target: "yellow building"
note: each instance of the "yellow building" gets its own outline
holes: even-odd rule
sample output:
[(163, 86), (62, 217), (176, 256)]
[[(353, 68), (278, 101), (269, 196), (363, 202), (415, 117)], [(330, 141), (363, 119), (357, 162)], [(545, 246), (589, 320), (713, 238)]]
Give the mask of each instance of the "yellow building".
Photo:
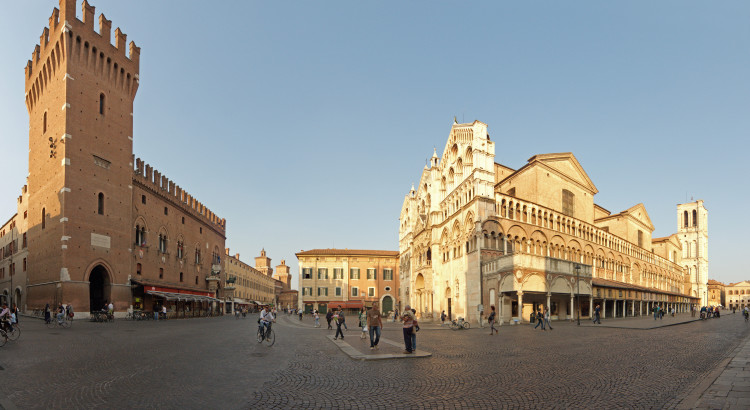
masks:
[[(232, 291), (232, 296), (226, 296), (230, 299), (225, 301), (229, 306), (226, 308), (227, 312), (233, 312), (238, 306), (245, 307), (255, 307), (262, 304), (276, 304), (276, 280), (271, 276), (272, 270), (266, 274), (240, 260), (240, 254), (238, 253), (233, 256), (229, 254), (229, 248), (226, 248), (225, 253), (226, 255), (223, 262), (226, 276), (226, 285), (223, 289)], [(264, 249), (261, 253), (261, 257), (265, 257)]]

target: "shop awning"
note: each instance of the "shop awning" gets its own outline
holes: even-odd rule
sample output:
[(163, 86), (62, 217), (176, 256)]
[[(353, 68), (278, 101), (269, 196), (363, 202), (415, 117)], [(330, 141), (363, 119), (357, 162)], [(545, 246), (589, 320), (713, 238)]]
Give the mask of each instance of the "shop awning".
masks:
[(343, 309), (360, 309), (364, 306), (363, 301), (359, 300), (361, 301), (355, 301), (337, 302), (335, 301), (329, 302), (328, 306), (332, 308), (337, 308), (341, 307)]
[(209, 296), (197, 295), (193, 294), (181, 293), (167, 292), (161, 291), (147, 290), (146, 293), (155, 296), (164, 298), (167, 300), (185, 301), (192, 302), (205, 302), (220, 301), (220, 300)]

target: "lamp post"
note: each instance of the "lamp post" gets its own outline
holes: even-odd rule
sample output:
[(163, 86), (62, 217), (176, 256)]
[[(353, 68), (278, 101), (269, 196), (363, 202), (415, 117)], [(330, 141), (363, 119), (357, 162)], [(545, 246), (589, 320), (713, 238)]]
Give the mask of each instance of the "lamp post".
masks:
[(576, 302), (578, 302), (578, 309), (576, 309), (576, 313), (578, 317), (578, 326), (581, 326), (581, 265), (576, 263), (573, 267), (576, 271), (576, 285), (578, 288), (576, 295)]

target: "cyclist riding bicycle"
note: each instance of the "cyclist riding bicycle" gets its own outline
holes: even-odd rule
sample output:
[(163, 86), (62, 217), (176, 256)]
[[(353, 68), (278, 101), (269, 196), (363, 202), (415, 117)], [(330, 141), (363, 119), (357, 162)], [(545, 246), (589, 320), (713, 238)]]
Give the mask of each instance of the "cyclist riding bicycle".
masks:
[(8, 304), (3, 303), (2, 308), (0, 312), (0, 321), (2, 324), (2, 328), (8, 332), (12, 332), (13, 330), (11, 319), (11, 314), (10, 310), (7, 305)]
[(743, 314), (745, 318), (746, 322), (747, 321), (749, 316), (750, 316), (750, 309), (747, 307), (746, 306), (743, 310)]
[(263, 331), (263, 335), (267, 334), (268, 329), (270, 329), (271, 323), (276, 322), (272, 312), (269, 310), (269, 306), (264, 306), (264, 307), (260, 314), (259, 323), (259, 330)]

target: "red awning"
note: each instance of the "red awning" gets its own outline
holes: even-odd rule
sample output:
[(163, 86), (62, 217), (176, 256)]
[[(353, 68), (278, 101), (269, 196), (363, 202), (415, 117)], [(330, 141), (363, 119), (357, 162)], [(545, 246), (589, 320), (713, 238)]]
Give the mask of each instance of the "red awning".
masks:
[(329, 302), (328, 306), (331, 308), (339, 308), (339, 307), (343, 309), (360, 309), (364, 306), (363, 301), (354, 301), (340, 302), (332, 301), (334, 302)]

